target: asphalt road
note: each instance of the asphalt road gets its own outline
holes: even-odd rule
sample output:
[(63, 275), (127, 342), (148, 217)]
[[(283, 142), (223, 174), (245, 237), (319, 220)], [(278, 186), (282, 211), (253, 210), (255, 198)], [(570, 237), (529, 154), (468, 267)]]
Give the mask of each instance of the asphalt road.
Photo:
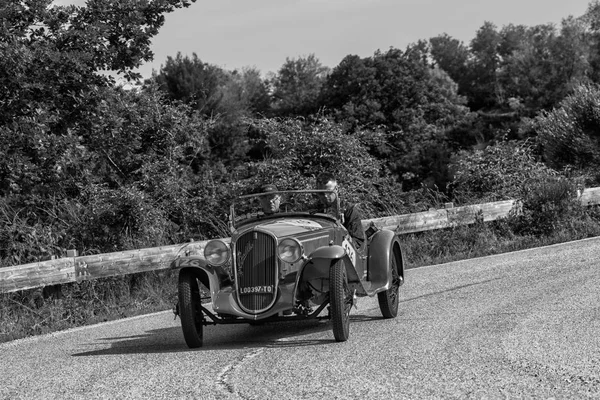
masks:
[(205, 347), (190, 351), (184, 343), (179, 324), (168, 312), (139, 317), (17, 341), (0, 345), (0, 399), (122, 399), (126, 398), (269, 399), (290, 399), (551, 398), (600, 398), (600, 237), (560, 245), (410, 270), (401, 291), (401, 313), (396, 319), (383, 321), (375, 299), (360, 299), (357, 310), (352, 312), (350, 341), (335, 343), (329, 322), (287, 323), (261, 326), (233, 325), (205, 328)]

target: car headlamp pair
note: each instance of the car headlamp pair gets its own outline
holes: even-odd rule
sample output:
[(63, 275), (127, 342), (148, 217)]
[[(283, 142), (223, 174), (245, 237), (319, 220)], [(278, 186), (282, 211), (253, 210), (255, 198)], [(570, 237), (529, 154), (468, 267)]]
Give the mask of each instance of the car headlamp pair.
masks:
[[(224, 264), (229, 260), (230, 254), (229, 246), (220, 240), (211, 240), (206, 244), (204, 251), (204, 255), (209, 264), (219, 266)], [(280, 242), (277, 248), (277, 256), (283, 261), (287, 263), (294, 263), (301, 259), (303, 255), (303, 249), (301, 244), (297, 240), (290, 238), (286, 238)]]

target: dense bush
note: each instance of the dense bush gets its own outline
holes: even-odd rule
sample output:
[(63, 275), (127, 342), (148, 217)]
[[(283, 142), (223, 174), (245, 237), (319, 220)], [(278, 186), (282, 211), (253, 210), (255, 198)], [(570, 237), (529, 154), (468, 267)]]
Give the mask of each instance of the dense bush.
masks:
[(32, 212), (23, 212), (8, 205), (4, 199), (0, 198), (0, 267), (21, 264), (48, 259), (52, 256), (61, 256), (64, 251), (64, 245), (68, 238), (68, 227), (66, 223), (58, 218), (52, 223), (46, 223), (46, 215), (39, 216)]
[(530, 187), (532, 183), (549, 179), (556, 175), (554, 171), (535, 159), (532, 147), (526, 142), (500, 142), (483, 150), (465, 151), (459, 152), (452, 162), (451, 167), (454, 171), (454, 180), (451, 185), (452, 194), (459, 203), (479, 203), (509, 199), (520, 198), (526, 193), (530, 193)]
[(545, 179), (531, 180), (521, 192), (522, 214), (511, 218), (512, 226), (515, 233), (520, 235), (549, 236), (558, 231), (568, 229), (569, 225), (575, 221), (581, 220), (586, 212), (577, 198), (577, 185), (573, 182), (562, 177), (554, 177)]
[[(573, 167), (577, 169), (585, 169), (590, 166), (596, 166), (600, 164), (600, 87), (590, 84), (576, 87), (573, 93), (563, 100), (558, 107), (549, 112), (544, 112), (536, 118), (533, 124), (533, 128), (537, 133), (537, 139), (546, 163), (553, 168), (560, 170), (566, 167)], [(596, 182), (600, 182), (600, 174), (596, 168)]]

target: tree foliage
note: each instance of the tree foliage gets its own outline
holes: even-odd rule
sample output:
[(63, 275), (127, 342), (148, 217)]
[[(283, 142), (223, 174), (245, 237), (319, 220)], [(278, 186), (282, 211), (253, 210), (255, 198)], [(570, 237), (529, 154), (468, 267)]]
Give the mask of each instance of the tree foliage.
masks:
[(446, 181), (445, 172), (437, 170), (433, 160), (447, 148), (447, 132), (464, 122), (469, 113), (464, 104), (465, 100), (457, 94), (457, 86), (444, 71), (431, 67), (427, 61), (427, 51), (423, 42), (403, 51), (391, 49), (384, 53), (378, 51), (371, 57), (362, 59), (356, 56), (347, 56), (332, 72), (325, 84), (322, 97), (324, 107), (332, 113), (338, 121), (343, 121), (351, 126), (372, 129), (383, 126), (386, 132), (386, 147), (379, 147), (380, 156), (387, 158), (392, 171), (404, 180), (407, 188), (413, 187), (428, 178), (443, 187)]
[(266, 83), (261, 77), (259, 71), (253, 68), (245, 68), (240, 71), (229, 72), (221, 68), (201, 61), (195, 53), (190, 57), (179, 54), (174, 58), (168, 57), (165, 64), (146, 84), (156, 84), (164, 92), (169, 99), (185, 103), (204, 117), (211, 120), (209, 136), (213, 162), (223, 162), (228, 165), (238, 164), (246, 159), (246, 154), (249, 150), (247, 143), (247, 132), (242, 120), (255, 115), (268, 114), (270, 110), (269, 96)]
[(318, 100), (321, 88), (329, 70), (328, 68), (323, 66), (313, 53), (305, 57), (288, 58), (270, 82), (273, 90), (272, 96), (273, 108), (278, 116), (306, 116), (318, 110)]
[[(201, 154), (207, 149), (205, 133), (200, 123), (185, 110), (168, 106), (156, 95), (124, 91), (114, 86), (114, 79), (103, 71), (112, 70), (131, 79), (136, 77), (133, 69), (151, 58), (150, 41), (164, 21), (163, 14), (192, 3), (178, 0), (105, 2), (90, 0), (85, 7), (53, 7), (50, 1), (22, 1), (1, 3), (0, 48), (0, 179), (1, 213), (5, 222), (0, 233), (2, 255), (23, 262), (60, 254), (59, 249), (66, 247), (96, 248), (93, 242), (108, 246), (112, 239), (85, 232), (93, 218), (87, 214), (95, 200), (91, 188), (119, 191), (137, 183), (152, 163), (167, 158), (176, 163), (202, 164)], [(117, 218), (113, 227), (125, 237), (135, 237), (135, 230), (122, 228), (125, 218)], [(13, 250), (29, 246), (39, 248), (22, 257), (14, 254)], [(108, 225), (99, 225), (100, 234)], [(146, 216), (161, 215), (150, 212)]]
[(171, 99), (180, 101), (189, 105), (203, 114), (209, 116), (222, 113), (226, 106), (220, 104), (224, 96), (222, 89), (226, 78), (225, 72), (220, 68), (201, 61), (194, 52), (192, 59), (179, 53), (175, 58), (168, 56), (165, 65), (161, 67), (159, 73), (154, 75), (153, 79), (166, 94)]
[(2, 188), (4, 195), (23, 192), (38, 194), (63, 193), (54, 186), (70, 180), (67, 175), (75, 169), (86, 169), (78, 163), (78, 157), (86, 157), (86, 142), (92, 140), (91, 124), (107, 105), (104, 97), (113, 90), (114, 79), (102, 72), (110, 69), (133, 79), (137, 76), (133, 69), (151, 58), (150, 41), (164, 21), (163, 13), (189, 6), (190, 1), (166, 0), (143, 2), (128, 0), (109, 2), (90, 0), (85, 7), (68, 6), (64, 7), (52, 6), (49, 0), (24, 0), (4, 3), (0, 7), (3, 22), (0, 28), (0, 139), (4, 145), (0, 151), (0, 179), (4, 184)]

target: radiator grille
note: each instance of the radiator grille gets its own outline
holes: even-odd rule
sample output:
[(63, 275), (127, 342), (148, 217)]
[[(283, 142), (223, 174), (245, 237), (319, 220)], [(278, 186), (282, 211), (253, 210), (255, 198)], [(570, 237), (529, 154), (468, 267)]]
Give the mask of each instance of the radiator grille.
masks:
[(239, 237), (235, 245), (236, 251), (236, 273), (238, 297), (241, 306), (247, 311), (253, 313), (262, 311), (270, 307), (274, 302), (276, 295), (277, 271), (276, 240), (271, 236), (262, 232), (250, 231)]

